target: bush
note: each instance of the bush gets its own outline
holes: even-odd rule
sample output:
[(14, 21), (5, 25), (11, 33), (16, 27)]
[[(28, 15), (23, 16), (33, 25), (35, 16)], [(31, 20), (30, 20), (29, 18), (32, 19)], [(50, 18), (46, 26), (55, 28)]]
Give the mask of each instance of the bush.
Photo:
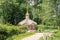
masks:
[(44, 25), (37, 25), (36, 30), (39, 31), (43, 31), (44, 29)]
[(54, 30), (54, 36), (56, 37), (60, 37), (60, 30), (56, 30), (55, 32)]
[(55, 26), (46, 26), (45, 29), (57, 29), (57, 27)]
[(6, 36), (5, 35), (1, 35), (0, 33), (0, 40), (5, 40), (6, 38)]
[(27, 31), (27, 27), (28, 26), (24, 25), (20, 27), (21, 33), (25, 33)]
[(36, 30), (39, 31), (49, 31), (53, 29), (57, 29), (56, 25), (55, 27), (53, 26), (49, 26), (41, 24), (39, 25), (37, 25)]
[(12, 38), (11, 37), (15, 35), (22, 34), (20, 33), (25, 33), (27, 31), (27, 27), (24, 25), (20, 27), (12, 25), (9, 25), (5, 24), (7, 25), (0, 24), (0, 40), (5, 40), (9, 38), (12, 40)]
[(4, 40), (8, 37), (19, 34), (20, 32), (21, 34), (20, 29), (18, 26), (10, 25), (12, 26), (6, 25), (1, 25), (0, 23), (0, 39)]

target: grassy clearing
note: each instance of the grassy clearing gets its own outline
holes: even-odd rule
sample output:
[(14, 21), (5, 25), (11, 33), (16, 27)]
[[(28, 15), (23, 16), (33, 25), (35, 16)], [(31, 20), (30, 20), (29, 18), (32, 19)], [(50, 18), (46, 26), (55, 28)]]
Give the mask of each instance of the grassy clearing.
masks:
[(15, 35), (7, 39), (8, 40), (20, 40), (26, 37), (30, 36), (34, 34), (33, 32), (26, 32), (28, 33), (18, 34), (20, 35)]

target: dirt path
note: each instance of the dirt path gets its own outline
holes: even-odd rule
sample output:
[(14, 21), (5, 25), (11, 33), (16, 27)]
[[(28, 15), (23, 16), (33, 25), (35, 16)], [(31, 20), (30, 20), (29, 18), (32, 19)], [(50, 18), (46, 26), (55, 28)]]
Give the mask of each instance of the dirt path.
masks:
[(22, 39), (23, 40), (37, 40), (44, 35), (42, 34), (44, 33), (37, 33), (33, 35)]

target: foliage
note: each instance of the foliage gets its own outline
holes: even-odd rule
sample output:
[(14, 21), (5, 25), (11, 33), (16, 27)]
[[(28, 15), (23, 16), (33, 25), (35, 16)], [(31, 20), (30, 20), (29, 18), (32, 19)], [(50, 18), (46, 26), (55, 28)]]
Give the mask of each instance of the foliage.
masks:
[(0, 24), (0, 36), (1, 40), (5, 40), (7, 38), (11, 36), (20, 34), (21, 33), (19, 27), (17, 26), (12, 26), (14, 25), (8, 26), (10, 25), (4, 25)]
[(55, 38), (56, 37), (60, 37), (59, 33), (60, 35), (60, 30), (56, 30), (54, 33)]
[[(48, 35), (47, 40), (60, 40), (60, 30), (56, 29), (54, 32), (54, 33), (50, 38)], [(43, 40), (43, 37), (42, 37), (38, 40)]]
[[(60, 18), (60, 16), (59, 12), (60, 14), (59, 9), (60, 11), (59, 7), (60, 1), (58, 0), (34, 0), (34, 3), (33, 2), (33, 0), (30, 2), (30, 0), (28, 0), (27, 4), (28, 3), (26, 7), (26, 1), (27, 0), (0, 0), (0, 23), (8, 23), (16, 25), (19, 21), (23, 20), (25, 17), (24, 17), (26, 12), (26, 8), (28, 5), (28, 9), (30, 16), (30, 18), (35, 21), (39, 24), (47, 25), (52, 26), (58, 26), (59, 28), (59, 26), (60, 20), (59, 22)], [(31, 6), (30, 4), (31, 4), (31, 3), (35, 4)]]
[[(39, 24), (41, 24), (41, 25), (37, 25), (36, 30), (41, 31), (41, 30), (45, 30), (45, 29), (56, 29), (60, 27), (60, 0), (35, 0), (33, 1), (33, 0), (31, 0), (31, 3), (30, 0), (28, 0), (27, 5), (26, 5), (26, 0), (0, 0), (0, 38), (1, 38), (1, 40), (3, 40), (6, 39), (8, 37), (13, 35), (17, 35), (17, 34), (22, 33), (23, 30), (23, 33), (26, 32), (27, 28), (25, 25), (21, 26), (21, 28), (17, 26), (16, 26), (18, 24), (18, 22), (22, 21), (23, 19), (25, 19), (26, 8), (28, 6), (28, 11), (30, 15), (30, 18)], [(56, 33), (56, 36), (60, 34), (59, 32)], [(10, 24), (13, 24), (13, 25), (10, 25)], [(4, 25), (5, 23), (6, 25)], [(3, 24), (3, 25), (2, 24)], [(15, 26), (14, 26), (15, 25)], [(3, 37), (3, 38), (2, 37)]]
[(37, 31), (41, 31), (46, 32), (44, 31), (49, 31), (53, 30), (58, 29), (56, 25), (56, 27), (54, 26), (49, 26), (41, 24), (39, 25), (37, 25), (36, 29)]
[(27, 26), (26, 25), (22, 25), (22, 27), (19, 27), (23, 30), (27, 30)]
[(36, 30), (39, 31), (43, 31), (45, 26), (41, 24), (42, 25), (37, 25)]
[(27, 32), (27, 26), (25, 25), (21, 26), (20, 29), (21, 33), (23, 33)]
[[(12, 40), (19, 39), (20, 40), (20, 39), (33, 34), (35, 33), (24, 33), (27, 31), (27, 27), (24, 25), (20, 27), (8, 24), (0, 24), (0, 39), (3, 40)], [(17, 38), (17, 36), (18, 36), (18, 37)]]
[[(3, 16), (3, 19), (2, 20), (3, 20), (3, 23), (17, 24), (19, 21), (21, 21), (22, 19), (25, 19), (22, 16), (24, 16), (24, 12), (26, 8), (24, 7), (26, 4), (23, 3), (22, 4), (18, 2), (18, 0), (6, 0), (6, 1), (4, 1), (3, 3), (2, 2), (0, 6), (3, 6), (1, 8), (3, 12), (1, 13), (2, 15), (1, 16)], [(5, 19), (3, 20), (3, 19)], [(23, 4), (24, 4), (24, 5)], [(23, 14), (22, 13), (23, 13)], [(5, 20), (5, 21), (4, 21)]]

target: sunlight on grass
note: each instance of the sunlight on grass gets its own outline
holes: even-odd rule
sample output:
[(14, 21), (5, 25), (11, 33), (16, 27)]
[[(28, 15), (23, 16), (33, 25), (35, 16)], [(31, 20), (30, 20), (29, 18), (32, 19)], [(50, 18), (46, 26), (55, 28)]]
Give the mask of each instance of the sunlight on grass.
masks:
[(7, 39), (8, 40), (20, 40), (26, 37), (30, 36), (34, 34), (34, 32), (26, 32), (28, 33), (18, 34), (20, 35), (15, 35)]
[[(56, 37), (47, 37), (47, 40), (60, 40), (60, 38)], [(40, 40), (44, 40), (42, 36), (41, 38), (38, 39)]]

